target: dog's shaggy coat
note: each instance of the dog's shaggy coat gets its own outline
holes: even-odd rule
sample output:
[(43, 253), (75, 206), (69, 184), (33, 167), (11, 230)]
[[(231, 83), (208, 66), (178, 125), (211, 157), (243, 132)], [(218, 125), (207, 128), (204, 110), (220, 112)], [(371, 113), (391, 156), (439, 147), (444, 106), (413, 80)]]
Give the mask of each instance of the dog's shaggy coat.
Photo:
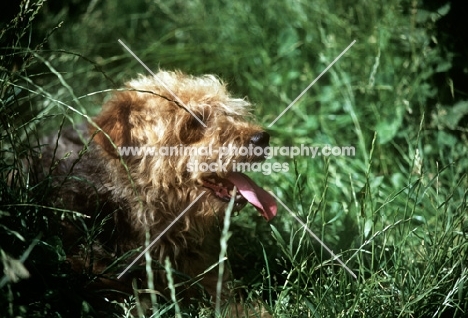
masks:
[[(241, 156), (237, 153), (225, 154), (220, 157), (215, 154), (199, 153), (164, 155), (150, 152), (167, 147), (211, 147), (216, 150), (222, 147), (266, 147), (269, 143), (269, 135), (259, 126), (252, 123), (251, 106), (246, 100), (234, 98), (228, 93), (224, 84), (214, 76), (193, 77), (177, 72), (159, 71), (155, 77), (140, 77), (127, 83), (126, 88), (118, 91), (105, 103), (101, 112), (88, 126), (84, 133), (78, 129), (64, 129), (56, 136), (52, 136), (42, 142), (42, 178), (50, 180), (55, 189), (52, 196), (55, 206), (79, 212), (86, 216), (86, 222), (64, 222), (64, 239), (69, 249), (68, 259), (76, 270), (91, 269), (98, 275), (118, 258), (132, 251), (143, 248), (167, 228), (170, 223), (203, 192), (203, 196), (151, 247), (150, 254), (153, 260), (155, 287), (163, 294), (167, 294), (166, 275), (157, 264), (169, 259), (174, 269), (182, 275), (177, 282), (196, 277), (218, 262), (220, 231), (225, 211), (235, 185), (241, 195), (234, 197), (235, 209), (240, 210), (249, 200), (268, 221), (276, 215), (276, 206), (272, 197), (241, 173), (232, 172), (234, 162), (256, 162), (264, 160), (263, 156)], [(118, 266), (101, 278), (100, 282), (111, 287), (131, 292), (131, 280), (136, 279), (139, 286), (147, 286), (143, 258), (120, 279), (115, 279), (116, 275), (124, 269), (137, 254), (133, 253), (131, 257), (120, 262)], [(201, 284), (209, 295), (216, 296), (217, 267), (204, 274)], [(225, 168), (214, 171), (199, 171), (187, 168), (191, 163), (193, 168), (197, 163), (223, 163)], [(187, 300), (198, 295), (193, 288), (182, 287), (180, 296)], [(122, 155), (122, 148), (139, 147), (132, 155)], [(87, 232), (87, 243), (83, 238), (83, 232)], [(223, 297), (228, 297), (227, 289), (224, 288)], [(223, 285), (230, 277), (226, 273)]]

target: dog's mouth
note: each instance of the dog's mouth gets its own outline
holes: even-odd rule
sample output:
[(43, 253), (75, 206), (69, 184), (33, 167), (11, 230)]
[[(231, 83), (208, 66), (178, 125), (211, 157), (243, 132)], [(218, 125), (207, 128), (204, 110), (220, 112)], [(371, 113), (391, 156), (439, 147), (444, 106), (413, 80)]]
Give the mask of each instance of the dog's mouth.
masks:
[(229, 202), (234, 194), (234, 185), (237, 189), (237, 193), (234, 199), (236, 209), (239, 210), (248, 202), (254, 206), (267, 221), (270, 220), (276, 216), (277, 209), (276, 200), (266, 191), (259, 186), (245, 174), (238, 172), (232, 172), (225, 179), (214, 175), (203, 180), (203, 186), (209, 189), (214, 193), (216, 197), (225, 202)]

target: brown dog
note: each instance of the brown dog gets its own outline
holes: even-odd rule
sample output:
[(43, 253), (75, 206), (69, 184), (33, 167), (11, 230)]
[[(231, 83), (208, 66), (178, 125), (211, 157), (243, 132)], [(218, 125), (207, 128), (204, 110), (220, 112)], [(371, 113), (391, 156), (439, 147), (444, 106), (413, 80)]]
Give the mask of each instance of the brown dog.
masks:
[[(91, 269), (97, 274), (103, 273), (100, 282), (114, 288), (132, 292), (131, 281), (136, 279), (139, 286), (148, 287), (143, 257), (119, 279), (115, 277), (128, 266), (136, 253), (119, 262), (117, 266), (108, 267), (129, 251), (141, 250), (161, 234), (165, 232), (149, 250), (153, 260), (154, 286), (161, 293), (168, 296), (167, 275), (158, 264), (164, 264), (167, 257), (178, 274), (177, 283), (187, 282), (180, 290), (178, 297), (187, 300), (198, 295), (192, 279), (202, 277), (200, 283), (208, 294), (215, 298), (218, 273), (217, 265), (220, 251), (220, 233), (226, 208), (236, 186), (238, 193), (234, 199), (234, 210), (239, 210), (248, 202), (252, 203), (266, 220), (271, 220), (276, 215), (276, 205), (273, 198), (242, 173), (233, 171), (236, 163), (260, 163), (265, 156), (233, 150), (237, 148), (262, 150), (269, 145), (269, 135), (257, 125), (251, 123), (250, 105), (247, 101), (230, 96), (224, 84), (213, 76), (192, 77), (181, 73), (160, 71), (153, 77), (141, 77), (128, 83), (125, 90), (116, 91), (84, 133), (71, 129), (61, 131), (60, 136), (53, 136), (43, 142), (42, 156), (43, 178), (49, 175), (56, 190), (52, 198), (56, 206), (79, 212), (86, 216), (87, 222), (66, 222), (65, 227), (65, 240), (70, 249), (68, 258), (76, 270)], [(230, 276), (226, 274), (223, 279), (223, 298), (230, 296), (225, 286)], [(169, 225), (189, 206), (188, 210), (168, 229)], [(84, 240), (82, 233), (87, 233), (88, 245)]]

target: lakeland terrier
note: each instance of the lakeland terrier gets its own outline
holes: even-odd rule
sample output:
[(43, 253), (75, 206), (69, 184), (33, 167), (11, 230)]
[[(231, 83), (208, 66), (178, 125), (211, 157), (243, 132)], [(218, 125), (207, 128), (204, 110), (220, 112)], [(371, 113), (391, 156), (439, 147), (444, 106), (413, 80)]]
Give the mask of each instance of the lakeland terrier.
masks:
[[(211, 75), (197, 77), (185, 75), (179, 72), (159, 71), (156, 76), (140, 77), (127, 83), (125, 89), (116, 91), (104, 105), (102, 111), (88, 126), (84, 133), (78, 129), (65, 129), (44, 141), (42, 152), (42, 169), (54, 186), (53, 199), (56, 206), (82, 213), (83, 217), (64, 224), (64, 240), (69, 249), (68, 258), (74, 269), (80, 271), (87, 269), (98, 275), (97, 285), (132, 293), (132, 286), (148, 288), (144, 256), (119, 279), (115, 277), (125, 269), (141, 250), (167, 229), (170, 224), (189, 206), (185, 214), (171, 226), (149, 250), (153, 262), (152, 269), (155, 290), (168, 297), (167, 276), (162, 265), (168, 257), (177, 275), (179, 297), (185, 300), (199, 296), (200, 289), (213, 299), (216, 295), (221, 232), (225, 211), (230, 201), (234, 201), (234, 211), (239, 211), (249, 201), (267, 221), (276, 215), (276, 203), (272, 197), (241, 172), (234, 172), (236, 163), (260, 163), (265, 157), (251, 152), (245, 155), (235, 151), (216, 152), (225, 149), (259, 147), (263, 149), (269, 145), (269, 135), (259, 126), (252, 123), (251, 106), (246, 100), (231, 97), (222, 81)], [(227, 285), (231, 275), (224, 274), (222, 299), (229, 297)], [(161, 149), (172, 149), (172, 153), (160, 153)], [(204, 151), (193, 151), (202, 148), (210, 148), (212, 152)], [(205, 167), (222, 167), (214, 171)], [(195, 169), (203, 164), (206, 169)], [(191, 146), (190, 152), (181, 152)]]

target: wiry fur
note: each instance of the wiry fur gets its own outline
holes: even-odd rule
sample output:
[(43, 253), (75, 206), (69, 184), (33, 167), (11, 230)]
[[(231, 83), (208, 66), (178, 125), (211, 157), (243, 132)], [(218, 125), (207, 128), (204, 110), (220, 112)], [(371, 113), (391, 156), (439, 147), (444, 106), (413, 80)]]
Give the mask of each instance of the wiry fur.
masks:
[[(226, 178), (226, 172), (187, 172), (188, 162), (217, 162), (218, 158), (204, 155), (153, 156), (143, 153), (139, 156), (119, 156), (116, 147), (208, 146), (216, 148), (229, 145), (246, 146), (253, 142), (263, 147), (268, 145), (268, 135), (259, 126), (248, 121), (252, 118), (248, 101), (231, 96), (222, 82), (213, 76), (191, 77), (178, 72), (159, 71), (156, 76), (140, 77), (127, 83), (126, 89), (118, 91), (104, 104), (102, 111), (87, 128), (87, 132), (81, 139), (75, 130), (63, 130), (57, 148), (54, 137), (44, 141), (42, 166), (53, 168), (44, 175), (50, 174), (57, 189), (53, 197), (56, 205), (81, 212), (91, 218), (88, 224), (106, 220), (104, 228), (95, 237), (93, 250), (86, 252), (79, 248), (78, 231), (66, 223), (68, 245), (72, 247), (68, 258), (77, 270), (91, 265), (95, 272), (99, 272), (126, 252), (145, 246), (146, 232), (152, 241), (202, 192), (207, 191), (192, 207), (151, 249), (151, 256), (162, 264), (167, 256), (176, 270), (192, 278), (203, 272), (218, 261), (220, 229), (227, 203), (221, 200), (211, 191), (203, 186), (205, 178), (215, 175), (220, 178)], [(142, 270), (132, 269), (124, 280), (112, 280), (114, 286), (130, 288), (129, 280), (137, 277), (142, 285), (146, 279)], [(217, 268), (204, 276), (202, 284), (208, 293), (214, 297), (217, 277)], [(264, 158), (229, 156), (222, 157), (224, 163), (229, 162), (227, 171), (232, 171), (232, 162), (258, 161)], [(161, 293), (167, 294), (165, 273), (156, 271), (155, 286)], [(83, 142), (92, 138), (85, 154), (79, 155)], [(186, 299), (195, 295), (192, 291), (181, 295)], [(193, 117), (189, 110), (204, 123), (205, 128)], [(119, 267), (120, 272), (129, 264), (128, 260)], [(63, 160), (71, 150), (72, 155)], [(58, 166), (52, 163), (59, 159)], [(237, 204), (238, 210), (244, 205)]]

